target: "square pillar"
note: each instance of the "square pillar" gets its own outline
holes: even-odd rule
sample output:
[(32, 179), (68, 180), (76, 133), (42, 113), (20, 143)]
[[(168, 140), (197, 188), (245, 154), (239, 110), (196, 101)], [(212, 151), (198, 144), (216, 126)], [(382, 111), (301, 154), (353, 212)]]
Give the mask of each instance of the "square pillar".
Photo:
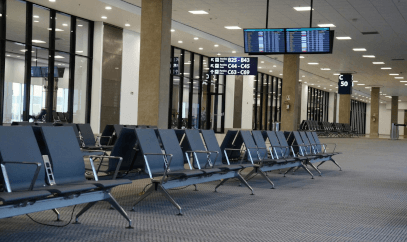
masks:
[[(299, 92), (299, 70), (300, 60), (299, 55), (284, 55), (283, 78), (282, 90), (281, 117), (281, 130), (286, 131), (294, 131), (298, 129), (299, 121), (299, 111), (301, 103), (301, 96)], [(287, 105), (289, 105), (289, 109), (287, 109)]]
[(380, 95), (380, 88), (378, 87), (372, 87), (371, 90), (371, 105), (370, 129), (370, 137), (373, 138), (378, 138), (379, 136), (379, 111), (380, 99), (379, 101)]
[(351, 95), (349, 94), (341, 94), (339, 98), (339, 123), (344, 123), (349, 124), (350, 122), (350, 118), (351, 100)]
[[(398, 96), (392, 96), (391, 105), (391, 119), (390, 126), (393, 123), (398, 123)], [(391, 131), (391, 128), (390, 129)]]
[(138, 124), (143, 125), (153, 125), (162, 128), (168, 128), (168, 113), (169, 91), (170, 66), (171, 52), (171, 36), (172, 0), (142, 0), (142, 5), (140, 43), (140, 61), (139, 84), (138, 111)]

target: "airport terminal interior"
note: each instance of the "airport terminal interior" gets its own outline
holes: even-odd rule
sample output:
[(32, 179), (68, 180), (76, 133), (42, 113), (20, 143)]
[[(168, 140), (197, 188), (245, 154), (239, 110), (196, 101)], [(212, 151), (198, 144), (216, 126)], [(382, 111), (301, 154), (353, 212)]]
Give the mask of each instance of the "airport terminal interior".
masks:
[(0, 241), (407, 241), (407, 188), (405, 184), (407, 169), (405, 150), (407, 144), (407, 1), (403, 0), (29, 0), (0, 0)]

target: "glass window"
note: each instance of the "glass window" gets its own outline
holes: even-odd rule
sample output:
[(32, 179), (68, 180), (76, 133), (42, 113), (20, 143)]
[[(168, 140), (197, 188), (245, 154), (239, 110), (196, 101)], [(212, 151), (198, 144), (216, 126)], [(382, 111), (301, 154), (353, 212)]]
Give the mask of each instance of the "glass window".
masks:
[(26, 31), (26, 3), (21, 1), (15, 0), (7, 0), (7, 9), (8, 15), (7, 13), (6, 30), (6, 37), (8, 40), (12, 40), (17, 41), (23, 43), (25, 43)]
[(50, 11), (46, 8), (35, 5), (33, 7), (33, 22), (32, 39), (33, 45), (48, 48), (49, 46), (49, 33), (51, 29), (50, 28)]
[(71, 34), (70, 36), (71, 24), (71, 18), (69, 15), (57, 13), (56, 16), (55, 34), (56, 38), (55, 43), (55, 49), (58, 50), (68, 52), (70, 51), (70, 40)]
[(75, 49), (76, 54), (87, 56), (89, 55), (88, 45), (89, 37), (89, 21), (78, 18), (77, 17), (76, 36), (76, 51)]
[(87, 89), (88, 67), (87, 69), (88, 63), (88, 59), (83, 57), (76, 56), (75, 65), (75, 77), (74, 90), (73, 119), (73, 123), (85, 123), (86, 117), (86, 101)]
[[(69, 71), (70, 55), (62, 52), (56, 52), (55, 55), (54, 87), (56, 91), (56, 106), (53, 106), (57, 112), (68, 112), (68, 102), (69, 80)], [(54, 97), (55, 99), (55, 92)]]
[(45, 111), (46, 103), (46, 99), (48, 91), (47, 87), (48, 85), (48, 50), (43, 48), (33, 47), (33, 51), (31, 64), (32, 68), (31, 75), (30, 100), (30, 109), (29, 113), (32, 118), (36, 121), (45, 121), (45, 117), (46, 109)]

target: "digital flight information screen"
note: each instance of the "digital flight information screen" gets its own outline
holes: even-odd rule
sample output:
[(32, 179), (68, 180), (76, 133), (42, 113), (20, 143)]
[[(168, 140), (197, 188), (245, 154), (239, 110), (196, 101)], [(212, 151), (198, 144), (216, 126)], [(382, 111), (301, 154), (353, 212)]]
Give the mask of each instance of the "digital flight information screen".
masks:
[(250, 53), (254, 54), (256, 53), (267, 54), (265, 53), (274, 54), (283, 54), (285, 51), (285, 42), (284, 38), (285, 30), (283, 29), (244, 29), (245, 53)]
[(332, 49), (330, 33), (330, 28), (297, 28), (295, 29), (286, 29), (286, 52), (294, 54), (297, 53), (331, 53)]

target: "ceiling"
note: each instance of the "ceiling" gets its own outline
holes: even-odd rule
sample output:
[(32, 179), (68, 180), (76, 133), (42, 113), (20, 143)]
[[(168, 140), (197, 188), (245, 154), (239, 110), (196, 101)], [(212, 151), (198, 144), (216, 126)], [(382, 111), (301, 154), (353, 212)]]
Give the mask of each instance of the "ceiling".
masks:
[[(355, 98), (363, 94), (370, 96), (369, 86), (382, 86), (382, 101), (390, 101), (385, 96), (399, 96), (403, 101), (407, 101), (407, 86), (388, 74), (394, 73), (407, 79), (406, 61), (395, 61), (391, 59), (407, 59), (407, 0), (314, 0), (313, 25), (330, 23), (334, 24), (335, 36), (351, 36), (351, 40), (335, 40), (333, 54), (329, 55), (302, 55), (300, 77), (301, 81), (320, 89), (334, 91), (337, 84), (337, 77), (333, 73), (346, 72), (354, 73), (355, 84), (354, 89), (359, 91)], [(223, 56), (246, 56), (243, 52), (243, 30), (226, 30), (224, 26), (238, 26), (242, 28), (260, 28), (265, 27), (266, 13), (266, 0), (173, 0), (173, 22), (172, 45), (210, 56), (214, 56), (219, 53)], [(95, 21), (104, 21), (117, 26), (140, 32), (141, 7), (141, 0), (75, 0), (50, 2), (46, 0), (32, 0), (36, 3)], [(301, 12), (295, 11), (292, 7), (303, 6), (309, 6), (309, 0), (270, 0), (269, 17), (269, 28), (309, 27), (309, 11)], [(283, 55), (260, 56), (259, 71), (281, 77), (282, 71)], [(205, 10), (210, 14), (204, 15), (194, 15), (189, 13), (190, 10)], [(352, 48), (366, 48), (367, 52), (354, 52)], [(383, 61), (386, 65), (373, 65), (372, 61)], [(380, 32), (374, 35), (363, 35), (362, 32), (374, 32)], [(376, 58), (363, 58), (362, 55), (374, 55)], [(316, 66), (307, 65), (310, 62), (319, 62)], [(112, 10), (105, 10), (107, 5), (114, 6)], [(391, 67), (391, 70), (382, 70), (381, 67)], [(321, 68), (330, 68), (330, 71), (322, 71)], [(128, 22), (130, 27), (123, 26)], [(100, 16), (108, 16), (104, 20)], [(193, 37), (200, 37), (196, 41)], [(177, 42), (182, 39), (182, 43)]]

